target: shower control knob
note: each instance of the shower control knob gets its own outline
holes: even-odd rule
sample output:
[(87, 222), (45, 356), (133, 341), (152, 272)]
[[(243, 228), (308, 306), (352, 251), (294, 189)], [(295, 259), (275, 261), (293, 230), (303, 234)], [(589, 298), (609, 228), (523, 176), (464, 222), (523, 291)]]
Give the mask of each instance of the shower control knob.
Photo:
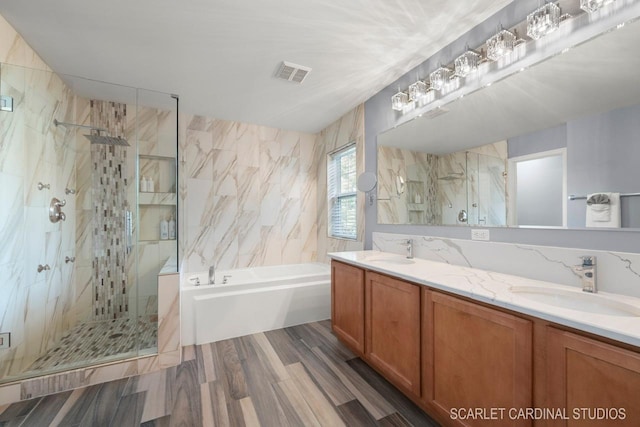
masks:
[(62, 212), (61, 207), (66, 205), (66, 200), (61, 201), (55, 197), (50, 201), (49, 212), (49, 218), (52, 223), (56, 223), (60, 221), (60, 220), (65, 221), (67, 216)]
[(37, 268), (38, 273), (42, 273), (40, 272), (50, 270), (50, 266), (47, 264), (44, 265), (40, 264)]

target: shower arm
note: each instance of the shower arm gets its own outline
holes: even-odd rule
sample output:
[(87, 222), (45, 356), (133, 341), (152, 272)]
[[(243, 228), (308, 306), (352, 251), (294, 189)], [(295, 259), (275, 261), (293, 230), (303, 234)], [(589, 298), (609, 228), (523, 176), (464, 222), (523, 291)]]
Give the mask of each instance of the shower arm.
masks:
[(94, 127), (95, 126), (81, 125), (72, 123), (62, 122), (61, 122), (56, 119), (53, 120), (54, 124), (57, 128), (58, 126), (69, 127), (73, 127), (89, 129), (95, 131), (109, 133), (106, 129)]

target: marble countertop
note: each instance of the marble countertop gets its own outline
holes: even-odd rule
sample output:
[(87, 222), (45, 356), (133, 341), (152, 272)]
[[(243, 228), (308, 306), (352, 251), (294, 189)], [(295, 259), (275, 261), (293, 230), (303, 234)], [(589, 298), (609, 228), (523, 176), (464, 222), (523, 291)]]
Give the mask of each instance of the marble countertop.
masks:
[[(420, 284), (528, 315), (640, 347), (640, 299), (627, 296), (601, 292), (594, 294), (586, 294), (579, 288), (505, 274), (415, 258), (408, 260), (401, 255), (377, 251), (355, 251), (353, 252), (336, 252), (328, 254), (330, 258), (367, 269), (397, 277), (414, 283)], [(572, 298), (583, 301), (590, 305), (623, 306), (636, 312), (627, 316), (602, 314), (556, 306), (530, 299), (515, 291), (519, 290), (527, 291), (562, 294), (569, 302)]]

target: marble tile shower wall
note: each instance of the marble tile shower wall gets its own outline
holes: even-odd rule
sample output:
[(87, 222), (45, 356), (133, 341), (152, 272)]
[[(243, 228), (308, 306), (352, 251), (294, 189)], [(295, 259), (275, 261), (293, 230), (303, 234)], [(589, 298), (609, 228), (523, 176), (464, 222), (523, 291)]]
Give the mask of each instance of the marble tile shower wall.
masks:
[[(73, 311), (74, 290), (68, 284), (74, 281), (73, 264), (65, 264), (64, 257), (74, 255), (75, 241), (75, 220), (73, 200), (69, 200), (64, 210), (68, 214), (66, 222), (50, 223), (48, 216), (49, 201), (52, 197), (65, 198), (64, 188), (75, 186), (75, 155), (73, 134), (53, 125), (54, 118), (63, 121), (74, 121), (73, 94), (58, 76), (47, 70), (41, 71), (23, 67), (44, 67), (42, 62), (4, 20), (0, 19), (0, 44), (1, 78), (0, 87), (2, 94), (14, 97), (14, 112), (0, 112), (0, 196), (5, 203), (6, 213), (0, 216), (0, 239), (2, 246), (0, 253), (0, 276), (2, 280), (0, 291), (0, 332), (11, 332), (11, 349), (0, 350), (0, 378), (14, 375), (29, 367), (40, 354), (58, 340), (75, 322)], [(37, 273), (38, 264), (48, 264), (51, 269)], [(37, 188), (39, 181), (50, 186), (41, 190)], [(18, 65), (5, 65), (8, 60)], [(5, 41), (10, 41), (8, 50)]]
[(364, 159), (364, 104), (361, 104), (327, 127), (317, 135), (314, 154), (314, 161), (317, 166), (317, 214), (315, 220), (317, 224), (317, 261), (322, 262), (328, 262), (327, 253), (337, 251), (360, 250), (364, 249), (364, 231), (365, 195), (361, 192), (357, 192), (357, 240), (338, 239), (327, 237), (328, 213), (327, 188), (327, 154), (342, 146), (351, 142), (356, 142), (356, 171), (358, 176), (365, 170)]
[(572, 271), (572, 266), (582, 263), (579, 256), (588, 255), (596, 255), (598, 264), (597, 273), (599, 291), (614, 293), (636, 297), (640, 297), (640, 254), (608, 251), (598, 251), (586, 249), (513, 244), (494, 242), (487, 242), (437, 237), (373, 232), (373, 249), (402, 255), (406, 254), (406, 240), (411, 237), (414, 242), (414, 256), (418, 258), (487, 270), (572, 286), (581, 287), (580, 277)]
[(182, 258), (186, 272), (202, 271), (215, 264), (217, 268), (224, 269), (316, 261), (317, 235), (316, 223), (317, 207), (316, 203), (317, 169), (314, 154), (316, 147), (315, 134), (287, 131), (261, 126), (189, 115), (180, 115), (181, 166), (180, 199), (186, 213), (185, 229), (180, 240)]

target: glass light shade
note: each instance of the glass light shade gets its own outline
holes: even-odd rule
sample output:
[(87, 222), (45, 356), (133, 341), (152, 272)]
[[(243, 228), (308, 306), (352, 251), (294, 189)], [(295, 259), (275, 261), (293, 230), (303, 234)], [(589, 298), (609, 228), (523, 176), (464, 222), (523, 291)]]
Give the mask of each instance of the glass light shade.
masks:
[(613, 2), (615, 0), (580, 0), (580, 7), (581, 9), (587, 11), (585, 12), (591, 13), (596, 11), (600, 8), (604, 6)]
[(553, 32), (559, 27), (560, 21), (560, 9), (555, 3), (547, 3), (527, 16), (527, 35), (533, 39), (537, 40), (544, 36)]
[(449, 81), (452, 74), (451, 70), (445, 67), (440, 67), (431, 73), (429, 77), (430, 81), (430, 85), (432, 89), (437, 90), (442, 90)]
[(464, 77), (473, 72), (477, 71), (480, 58), (480, 55), (473, 51), (469, 50), (464, 53), (455, 59), (454, 63), (455, 67), (455, 73), (457, 76)]
[(392, 96), (392, 109), (398, 111), (403, 111), (407, 105), (409, 101), (409, 98), (407, 94), (403, 92), (399, 92)]
[(487, 47), (487, 58), (495, 61), (512, 52), (515, 44), (516, 38), (513, 33), (507, 30), (501, 30), (495, 35), (488, 39), (486, 43)]
[(427, 93), (428, 89), (428, 85), (422, 81), (419, 80), (409, 86), (409, 98), (412, 102), (420, 99), (424, 97)]

